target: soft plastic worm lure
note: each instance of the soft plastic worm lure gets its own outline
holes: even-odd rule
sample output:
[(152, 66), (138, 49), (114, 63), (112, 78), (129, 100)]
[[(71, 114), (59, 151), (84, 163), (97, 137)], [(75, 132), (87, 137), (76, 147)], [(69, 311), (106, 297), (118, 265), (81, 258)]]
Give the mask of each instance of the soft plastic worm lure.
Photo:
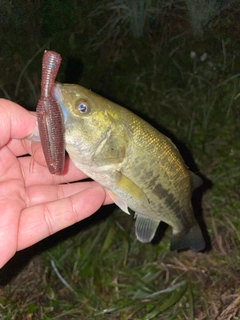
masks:
[(43, 56), (42, 65), (41, 95), (37, 105), (37, 109), (36, 110), (41, 143), (48, 168), (52, 174), (58, 174), (62, 173), (64, 169), (65, 155), (64, 128), (64, 125), (61, 111), (55, 100), (53, 98), (52, 92), (56, 76), (60, 66), (61, 60), (61, 56), (57, 53), (53, 51), (45, 51)]

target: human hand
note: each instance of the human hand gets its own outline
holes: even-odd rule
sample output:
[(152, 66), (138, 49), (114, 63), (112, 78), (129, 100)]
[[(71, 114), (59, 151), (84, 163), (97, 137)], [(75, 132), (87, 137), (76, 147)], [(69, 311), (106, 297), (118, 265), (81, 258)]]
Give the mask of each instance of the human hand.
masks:
[(104, 188), (94, 181), (90, 182), (79, 182), (72, 184), (67, 184), (67, 182), (76, 181), (86, 178), (86, 175), (74, 166), (68, 158), (66, 160), (66, 169), (62, 175), (51, 175), (47, 168), (40, 143), (28, 141), (26, 138), (34, 129), (36, 125), (36, 117), (25, 109), (14, 103), (8, 100), (0, 99), (0, 126), (1, 130), (0, 139), (0, 269), (17, 251), (32, 245), (54, 233), (79, 221), (89, 216), (99, 209), (101, 205), (113, 203)]

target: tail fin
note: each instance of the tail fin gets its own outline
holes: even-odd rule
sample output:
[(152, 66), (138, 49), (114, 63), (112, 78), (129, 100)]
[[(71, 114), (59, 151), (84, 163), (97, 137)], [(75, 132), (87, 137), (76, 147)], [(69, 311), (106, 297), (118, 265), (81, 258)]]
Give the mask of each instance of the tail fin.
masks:
[(190, 177), (191, 181), (192, 191), (199, 187), (203, 184), (203, 180), (197, 175), (191, 171), (189, 171), (190, 173)]
[(171, 244), (170, 248), (172, 251), (175, 250), (179, 250), (188, 248), (194, 251), (202, 251), (205, 247), (206, 245), (200, 228), (198, 224), (196, 224), (189, 230), (185, 233), (180, 232), (172, 235)]

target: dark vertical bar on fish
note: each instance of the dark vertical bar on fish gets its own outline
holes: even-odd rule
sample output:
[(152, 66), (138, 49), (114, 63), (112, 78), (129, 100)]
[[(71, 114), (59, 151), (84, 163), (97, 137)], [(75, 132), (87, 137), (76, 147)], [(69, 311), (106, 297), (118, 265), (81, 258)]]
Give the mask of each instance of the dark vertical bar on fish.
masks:
[(52, 93), (55, 80), (61, 61), (61, 56), (57, 53), (53, 51), (45, 51), (43, 56), (42, 65), (41, 95), (36, 109), (40, 138), (44, 154), (49, 171), (53, 174), (58, 174), (62, 173), (64, 169), (65, 155), (64, 128), (62, 114), (58, 105), (54, 99)]

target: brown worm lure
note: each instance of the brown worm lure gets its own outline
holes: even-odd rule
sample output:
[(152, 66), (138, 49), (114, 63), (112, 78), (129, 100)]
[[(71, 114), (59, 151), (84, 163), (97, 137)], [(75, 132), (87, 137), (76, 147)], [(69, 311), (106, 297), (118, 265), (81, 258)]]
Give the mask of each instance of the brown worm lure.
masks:
[(65, 157), (64, 127), (62, 114), (58, 105), (54, 99), (52, 93), (55, 80), (61, 61), (61, 56), (57, 53), (53, 51), (45, 51), (43, 56), (42, 65), (41, 94), (40, 98), (38, 102), (36, 111), (37, 113), (37, 118), (41, 143), (48, 168), (52, 174), (58, 174), (62, 173), (64, 169)]

